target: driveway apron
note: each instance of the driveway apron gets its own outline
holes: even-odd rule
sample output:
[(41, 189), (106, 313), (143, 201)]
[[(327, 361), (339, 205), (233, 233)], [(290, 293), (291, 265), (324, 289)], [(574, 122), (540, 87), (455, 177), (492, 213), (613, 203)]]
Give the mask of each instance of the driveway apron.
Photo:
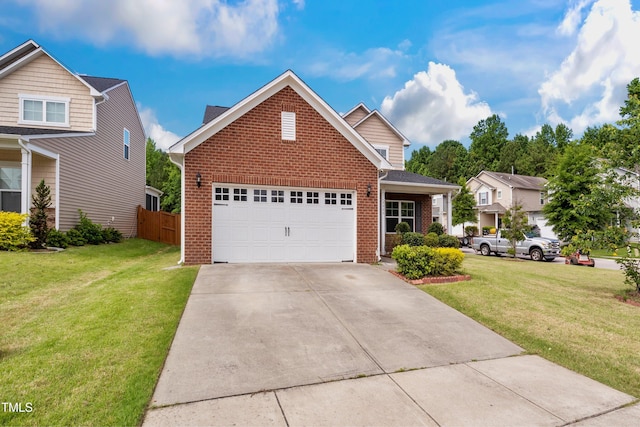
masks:
[(144, 425), (473, 425), (563, 425), (606, 413), (620, 424), (633, 418), (634, 411), (620, 408), (635, 399), (535, 356), (520, 356), (523, 349), (378, 267), (351, 264), (218, 264), (201, 267), (154, 394)]

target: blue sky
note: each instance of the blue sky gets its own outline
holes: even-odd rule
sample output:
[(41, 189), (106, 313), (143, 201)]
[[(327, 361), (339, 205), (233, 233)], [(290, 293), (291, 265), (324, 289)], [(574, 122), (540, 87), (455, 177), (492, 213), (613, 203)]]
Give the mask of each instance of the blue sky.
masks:
[(206, 104), (231, 106), (290, 68), (338, 112), (346, 112), (361, 101), (386, 115), (413, 143), (409, 151), (427, 145), (434, 147), (447, 138), (467, 143), (474, 124), (492, 114), (500, 114), (512, 137), (517, 133), (532, 135), (543, 124), (568, 124), (578, 137), (586, 127), (615, 121), (626, 94), (626, 85), (640, 74), (640, 0), (565, 0), (477, 1), (405, 0), (390, 1), (232, 0), (3, 0), (0, 16), (0, 52), (5, 52), (32, 38), (70, 69), (83, 74), (128, 79), (148, 134), (163, 148), (199, 127)]

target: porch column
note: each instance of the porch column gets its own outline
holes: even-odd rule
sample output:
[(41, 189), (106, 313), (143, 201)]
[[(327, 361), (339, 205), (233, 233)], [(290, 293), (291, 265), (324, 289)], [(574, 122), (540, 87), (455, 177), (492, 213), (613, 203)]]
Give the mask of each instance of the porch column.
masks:
[(20, 138), (18, 141), (21, 148), (21, 214), (30, 214), (31, 185), (31, 151), (25, 146), (23, 141)]
[[(447, 234), (451, 235), (452, 233), (452, 192), (448, 192), (447, 195)], [(463, 232), (463, 237), (464, 235), (464, 230)]]
[(383, 188), (380, 192), (379, 205), (379, 217), (378, 215), (380, 242), (379, 249), (380, 255), (386, 252), (386, 229), (385, 231), (386, 226), (385, 219), (384, 214), (385, 216), (386, 202), (385, 204), (386, 196), (386, 192)]

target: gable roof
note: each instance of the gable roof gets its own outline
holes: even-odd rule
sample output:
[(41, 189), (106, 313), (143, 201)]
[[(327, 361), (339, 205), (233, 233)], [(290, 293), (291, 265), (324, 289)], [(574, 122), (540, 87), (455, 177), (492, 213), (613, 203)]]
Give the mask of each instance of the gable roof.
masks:
[(288, 70), (275, 79), (239, 102), (170, 147), (168, 151), (175, 161), (181, 162), (184, 155), (239, 118), (255, 107), (286, 87), (290, 87), (306, 102), (313, 108), (374, 165), (379, 169), (384, 170), (392, 169), (392, 165), (385, 159), (353, 128), (333, 109), (292, 71)]
[(484, 174), (510, 187), (520, 189), (541, 191), (543, 189), (547, 182), (546, 178), (512, 174), (488, 171), (482, 171), (475, 177), (480, 181), (485, 183), (480, 176)]
[(374, 117), (378, 118), (383, 124), (387, 127), (401, 140), (404, 147), (408, 146), (411, 144), (409, 140), (394, 126), (377, 110), (373, 110), (359, 121), (352, 126), (357, 129), (358, 126)]
[(368, 115), (371, 111), (365, 104), (361, 102), (355, 106), (350, 110), (346, 113), (343, 114), (342, 117), (346, 118), (359, 109), (363, 110), (365, 115)]
[(80, 82), (89, 89), (91, 95), (95, 97), (102, 96), (101, 92), (84, 80), (77, 74), (71, 71), (53, 56), (47, 52), (33, 40), (28, 41), (6, 53), (0, 57), (0, 79), (10, 74), (43, 55), (47, 56)]

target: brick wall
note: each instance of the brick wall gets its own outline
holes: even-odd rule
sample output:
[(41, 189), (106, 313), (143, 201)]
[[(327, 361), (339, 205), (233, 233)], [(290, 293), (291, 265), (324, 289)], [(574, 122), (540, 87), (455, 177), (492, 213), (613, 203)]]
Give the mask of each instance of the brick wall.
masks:
[[(286, 87), (254, 108), (185, 155), (185, 228), (184, 232), (185, 250), (185, 263), (190, 264), (210, 263), (212, 258), (211, 249), (212, 229), (212, 182), (299, 187), (349, 189), (357, 191), (357, 248), (356, 261), (368, 263), (375, 262), (378, 239), (377, 226), (377, 169), (361, 153), (310, 106), (291, 87)], [(282, 141), (281, 136), (281, 111), (291, 111), (296, 113), (296, 141)], [(202, 187), (197, 189), (195, 182), (196, 173), (202, 174)], [(367, 185), (371, 185), (371, 197), (366, 197)]]

